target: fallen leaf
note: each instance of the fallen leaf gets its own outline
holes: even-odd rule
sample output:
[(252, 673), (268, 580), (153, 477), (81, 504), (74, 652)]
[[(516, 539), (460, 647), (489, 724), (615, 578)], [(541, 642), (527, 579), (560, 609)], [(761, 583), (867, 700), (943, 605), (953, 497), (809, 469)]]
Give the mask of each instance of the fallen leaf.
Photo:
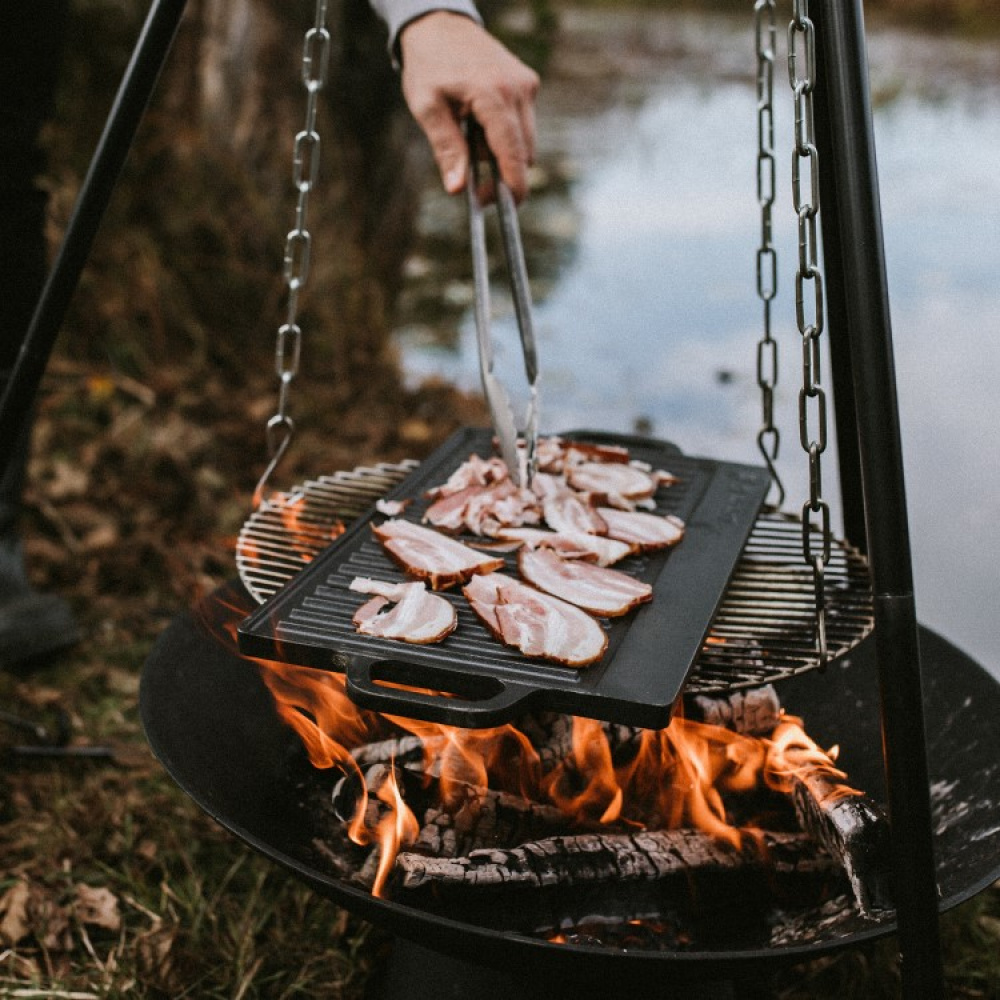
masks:
[(107, 888), (99, 887), (95, 888), (79, 882), (76, 886), (76, 899), (74, 910), (76, 916), (82, 923), (94, 925), (112, 931), (118, 931), (121, 926), (121, 919), (117, 897)]
[(33, 888), (28, 903), (28, 913), (31, 924), (31, 930), (39, 944), (47, 951), (70, 951), (73, 947), (69, 914), (66, 908), (57, 904), (51, 894), (43, 889)]
[(28, 935), (30, 931), (30, 924), (28, 916), (28, 903), (30, 896), (30, 890), (28, 884), (23, 881), (17, 881), (0, 899), (0, 941), (8, 945), (15, 945)]
[(994, 938), (1000, 941), (1000, 919), (989, 915), (980, 915), (977, 920), (981, 929)]

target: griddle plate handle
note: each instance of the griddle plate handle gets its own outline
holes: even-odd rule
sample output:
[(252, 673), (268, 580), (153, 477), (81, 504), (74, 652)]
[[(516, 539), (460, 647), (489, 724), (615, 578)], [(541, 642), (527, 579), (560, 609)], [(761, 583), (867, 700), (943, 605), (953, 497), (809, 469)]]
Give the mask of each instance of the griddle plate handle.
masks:
[(485, 728), (504, 724), (513, 716), (516, 706), (526, 711), (528, 701), (539, 692), (534, 686), (491, 676), (474, 677), (442, 667), (397, 660), (370, 660), (352, 659), (346, 668), (346, 690), (349, 697), (361, 707), (375, 711), (465, 728)]

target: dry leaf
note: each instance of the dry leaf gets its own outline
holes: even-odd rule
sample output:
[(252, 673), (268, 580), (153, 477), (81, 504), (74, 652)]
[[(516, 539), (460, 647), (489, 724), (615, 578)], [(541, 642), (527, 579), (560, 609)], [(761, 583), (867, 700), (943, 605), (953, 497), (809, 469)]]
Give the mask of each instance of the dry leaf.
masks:
[(67, 909), (57, 904), (50, 893), (43, 889), (33, 888), (28, 905), (28, 911), (34, 936), (41, 946), (48, 951), (70, 951), (73, 947), (73, 941), (70, 929), (70, 919)]
[(137, 936), (135, 948), (139, 968), (143, 970), (144, 974), (164, 983), (170, 980), (173, 970), (173, 960), (172, 951), (178, 930), (176, 926), (167, 927), (157, 922), (149, 931)]
[(30, 925), (28, 915), (28, 903), (30, 896), (30, 890), (28, 884), (23, 881), (19, 881), (6, 892), (0, 899), (0, 942), (9, 945), (15, 945), (30, 933)]
[(94, 925), (112, 931), (118, 931), (121, 926), (121, 919), (117, 897), (107, 888), (94, 888), (79, 882), (76, 886), (76, 900), (74, 911), (76, 916), (82, 923)]
[(977, 918), (977, 922), (982, 930), (1000, 942), (1000, 919), (989, 915), (981, 915)]

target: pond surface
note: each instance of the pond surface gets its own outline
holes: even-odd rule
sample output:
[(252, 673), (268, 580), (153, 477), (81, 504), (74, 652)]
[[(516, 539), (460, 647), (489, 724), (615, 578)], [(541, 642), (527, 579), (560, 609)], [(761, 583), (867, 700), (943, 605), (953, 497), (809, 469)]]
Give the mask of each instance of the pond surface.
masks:
[[(649, 433), (676, 442), (685, 452), (756, 463), (755, 435), (762, 411), (753, 368), (762, 312), (755, 294), (754, 257), (761, 226), (755, 186), (756, 125), (752, 31), (726, 17), (615, 13), (571, 15), (539, 108), (541, 183), (522, 213), (536, 300), (545, 432), (584, 427)], [(869, 38), (877, 145), (919, 618), (1000, 675), (1000, 526), (1000, 463), (993, 396), (1000, 373), (1000, 46), (873, 29)], [(460, 206), (430, 191), (424, 229), (429, 241), (410, 269), (453, 307), (449, 317), (402, 316), (399, 337), (405, 364), (416, 380), (435, 373), (476, 389), (478, 373)], [(791, 111), (785, 73), (776, 71), (778, 196), (774, 220), (780, 272), (774, 324), (782, 349), (777, 419), (783, 431), (779, 467), (794, 510), (806, 499), (805, 458), (798, 445), (797, 393), (802, 363), (792, 296), (796, 243), (790, 191)], [(516, 327), (498, 287), (495, 330), (500, 365), (509, 384), (517, 384)], [(445, 231), (460, 233), (449, 274), (435, 272)], [(825, 461), (825, 493), (836, 499), (836, 458), (831, 448)]]

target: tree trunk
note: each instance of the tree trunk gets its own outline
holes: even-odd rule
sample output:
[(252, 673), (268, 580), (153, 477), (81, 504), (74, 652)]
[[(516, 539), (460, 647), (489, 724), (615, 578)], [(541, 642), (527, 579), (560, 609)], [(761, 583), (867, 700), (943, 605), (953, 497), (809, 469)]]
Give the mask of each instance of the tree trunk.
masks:
[[(398, 80), (388, 58), (384, 28), (365, 0), (331, 0), (328, 17), (331, 45), (328, 79), (319, 108), (317, 127), (321, 140), (319, 180), (309, 199), (306, 227), (312, 235), (311, 268), (300, 299), (300, 323), (304, 337), (303, 364), (333, 368), (331, 384), (335, 400), (354, 400), (369, 387), (385, 385), (376, 374), (393, 366), (388, 349), (389, 313), (401, 281), (402, 265), (411, 241), (417, 205), (420, 137), (401, 99)], [(305, 31), (314, 25), (315, 7), (309, 0), (248, 0), (191, 0), (162, 88), (162, 108), (171, 119), (197, 129), (200, 145), (210, 156), (225, 151), (251, 176), (260, 200), (245, 210), (272, 213), (280, 237), (294, 226), (297, 196), (292, 183), (293, 138), (305, 125), (306, 92), (301, 78)], [(275, 246), (274, 273), (280, 280), (283, 246)], [(274, 326), (284, 318), (284, 293)]]

